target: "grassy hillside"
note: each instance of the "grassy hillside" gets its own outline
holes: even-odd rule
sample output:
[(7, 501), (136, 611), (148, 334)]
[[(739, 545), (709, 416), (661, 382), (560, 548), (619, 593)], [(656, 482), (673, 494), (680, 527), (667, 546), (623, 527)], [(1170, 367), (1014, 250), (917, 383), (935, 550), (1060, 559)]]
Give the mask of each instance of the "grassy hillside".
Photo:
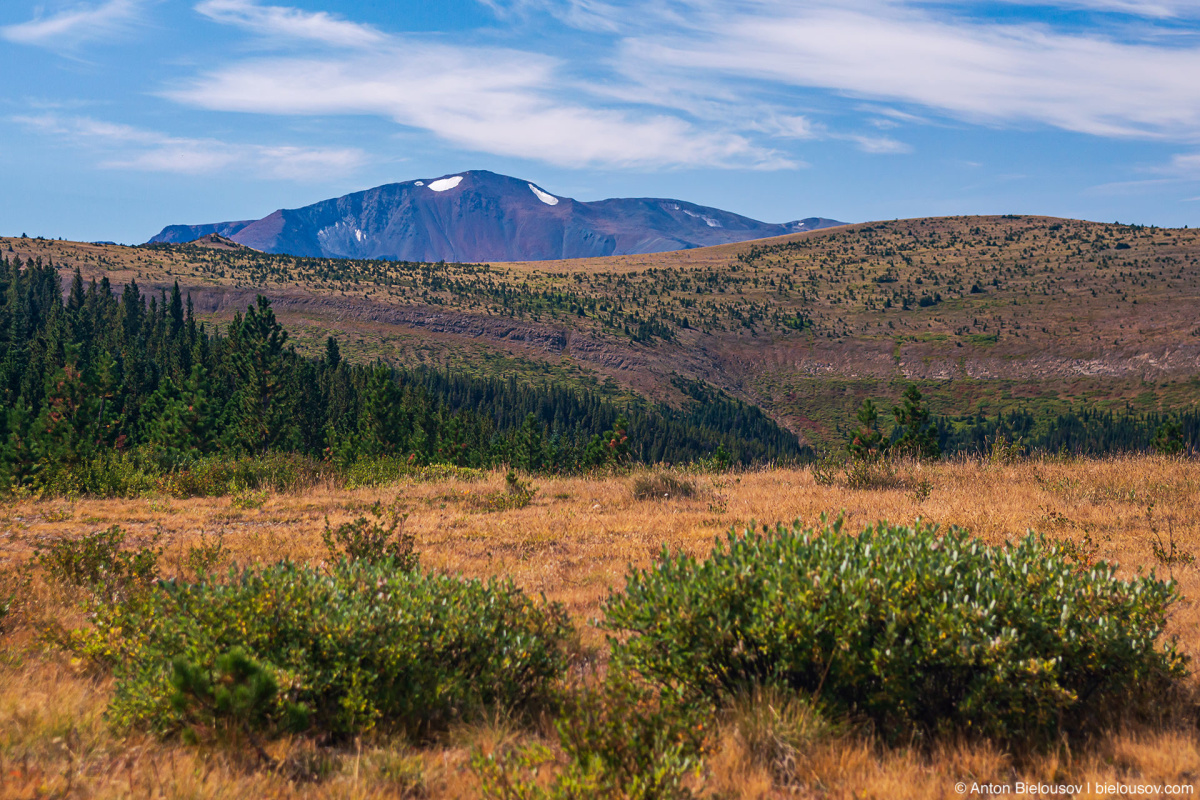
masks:
[(923, 219), (863, 224), (750, 243), (663, 254), (570, 261), (481, 265), (399, 263), (297, 258), (200, 245), (131, 248), (26, 239), (0, 239), (0, 253), (45, 259), (120, 284), (134, 277), (144, 289), (179, 283), (191, 292), (197, 312), (222, 320), (264, 291), (301, 345), (315, 349), (329, 330), (348, 340), (350, 357), (449, 366), (479, 374), (510, 374), (592, 385), (680, 404), (679, 377), (701, 380), (758, 405), (815, 446), (837, 442), (862, 398), (895, 400), (908, 382), (918, 382), (939, 415), (990, 415), (1023, 407), (1043, 416), (1083, 405), (1142, 411), (1193, 408), (1200, 389), (1200, 327), (1194, 311), (1200, 296), (1200, 233), (1037, 217), (1006, 216)]

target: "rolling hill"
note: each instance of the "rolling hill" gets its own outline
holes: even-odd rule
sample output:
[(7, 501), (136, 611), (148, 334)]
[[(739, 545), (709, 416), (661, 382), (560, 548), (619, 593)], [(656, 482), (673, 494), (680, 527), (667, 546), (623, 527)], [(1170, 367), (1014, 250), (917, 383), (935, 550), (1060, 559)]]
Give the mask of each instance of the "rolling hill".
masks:
[(470, 171), (438, 178), (391, 184), (290, 210), (280, 209), (261, 219), (198, 225), (168, 225), (150, 243), (184, 243), (214, 234), (264, 252), (311, 256), (421, 261), (526, 261), (661, 252), (757, 239), (842, 224), (830, 219), (811, 218), (783, 224), (764, 223), (724, 211), (677, 200), (645, 198), (583, 202), (550, 194), (531, 182), (484, 171)]
[(596, 386), (611, 396), (681, 403), (705, 384), (753, 403), (817, 447), (838, 443), (861, 400), (894, 401), (909, 382), (917, 382), (937, 413), (977, 418), (1023, 409), (1042, 417), (1085, 407), (1121, 413), (1196, 408), (1200, 392), (1200, 232), (1025, 216), (920, 219), (870, 223), (687, 251), (547, 262), (436, 264), (285, 256), (190, 245), (119, 247), (25, 239), (0, 239), (0, 256), (51, 259), (65, 270), (79, 266), (85, 278), (105, 276), (116, 286), (135, 278), (144, 290), (159, 291), (177, 281), (190, 293), (197, 312), (224, 321), (261, 292), (269, 296), (301, 348), (318, 350), (329, 332), (341, 336), (349, 356), (529, 380)]

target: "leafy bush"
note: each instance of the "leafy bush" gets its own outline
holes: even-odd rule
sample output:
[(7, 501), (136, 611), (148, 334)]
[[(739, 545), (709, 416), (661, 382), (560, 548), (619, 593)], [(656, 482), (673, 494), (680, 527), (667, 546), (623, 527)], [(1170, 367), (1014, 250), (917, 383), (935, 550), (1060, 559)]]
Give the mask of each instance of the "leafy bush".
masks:
[(383, 724), (416, 734), (491, 707), (521, 707), (539, 700), (565, 668), (565, 643), (570, 631), (565, 612), (557, 604), (535, 603), (510, 582), (467, 581), (449, 576), (398, 571), (390, 563), (342, 560), (327, 572), (286, 562), (230, 574), (226, 581), (195, 583), (167, 582), (124, 603), (99, 607), (90, 634), (81, 638), (80, 650), (111, 662), (117, 680), (109, 717), (118, 727), (139, 726), (170, 734), (195, 723), (197, 709), (215, 708), (215, 696), (188, 710), (172, 700), (182, 690), (172, 664), (209, 675), (221, 675), (219, 660), (239, 648), (279, 688), (275, 694), (253, 690), (263, 708), (237, 718), (264, 733), (284, 730), (305, 714), (313, 731), (340, 739)]
[(416, 569), (420, 559), (415, 550), (415, 538), (401, 529), (405, 518), (392, 510), (390, 514), (390, 522), (386, 528), (382, 523), (389, 514), (377, 502), (369, 510), (375, 520), (373, 524), (362, 515), (352, 522), (342, 524), (334, 530), (326, 517), (323, 540), (333, 560), (343, 557), (352, 560), (363, 560), (373, 564), (388, 561), (397, 569), (408, 571)]
[(845, 466), (843, 461), (832, 455), (827, 455), (813, 463), (811, 468), (814, 481), (818, 486), (828, 487), (833, 486), (837, 483), (839, 473)]
[(682, 498), (690, 498), (696, 496), (696, 485), (690, 480), (670, 472), (656, 472), (634, 476), (631, 484), (631, 492), (635, 500)]
[(234, 458), (213, 456), (198, 459), (158, 477), (154, 486), (160, 492), (180, 497), (201, 496), (220, 496), (240, 493), (249, 498), (254, 491), (295, 492), (314, 485), (331, 469), (328, 465), (298, 454), (278, 452), (263, 455)]
[(689, 797), (685, 782), (688, 775), (699, 769), (707, 732), (705, 721), (711, 717), (711, 708), (701, 704), (683, 702), (670, 691), (655, 691), (616, 672), (601, 687), (576, 693), (557, 724), (558, 734), (564, 751), (576, 767), (576, 775), (594, 784), (598, 790), (589, 796), (640, 799)]
[(256, 490), (243, 489), (234, 492), (231, 498), (231, 507), (236, 509), (249, 510), (261, 508), (265, 503), (268, 497), (268, 493), (264, 490)]
[(183, 559), (183, 564), (198, 580), (202, 580), (215, 568), (230, 557), (231, 551), (224, 543), (224, 537), (219, 533), (215, 539), (210, 539), (202, 533), (199, 543), (189, 547)]
[(506, 484), (504, 490), (490, 493), (482, 498), (481, 506), (483, 510), (491, 512), (525, 508), (530, 504), (537, 491), (537, 487), (533, 486), (530, 482), (521, 479), (515, 471), (510, 470), (505, 475)]
[(699, 771), (708, 732), (706, 722), (713, 710), (701, 704), (684, 703), (671, 691), (657, 691), (618, 671), (610, 673), (607, 681), (598, 687), (583, 689), (564, 698), (564, 711), (555, 726), (567, 762), (547, 787), (534, 780), (539, 770), (553, 759), (551, 751), (536, 745), (498, 756), (475, 753), (471, 765), (480, 778), (484, 796), (506, 800), (572, 800), (576, 798), (608, 798), (612, 800), (681, 800), (692, 796), (686, 779)]
[(425, 465), (416, 464), (407, 457), (393, 456), (381, 456), (379, 457), (362, 457), (342, 467), (339, 473), (347, 488), (373, 487), (394, 483), (402, 478), (418, 482), (433, 481), (448, 479), (471, 481), (479, 479), (485, 474), (479, 470), (447, 464), (436, 463)]
[(73, 586), (114, 591), (133, 586), (145, 586), (158, 579), (158, 562), (163, 550), (152, 546), (134, 550), (121, 550), (127, 536), (121, 527), (115, 525), (105, 530), (87, 534), (75, 539), (65, 537), (57, 539), (46, 545), (37, 544), (34, 557), (50, 578)]
[(853, 489), (889, 489), (902, 488), (905, 484), (905, 479), (898, 472), (896, 459), (886, 457), (873, 460), (855, 459), (846, 462), (844, 472), (844, 482), (847, 487)]
[(49, 496), (67, 496), (90, 495), (112, 497), (128, 497), (140, 495), (153, 489), (155, 468), (147, 462), (146, 453), (141, 449), (130, 452), (113, 453), (109, 452), (95, 454), (74, 464), (49, 464), (29, 482), (42, 494)]
[(992, 548), (955, 527), (943, 532), (928, 524), (907, 527), (878, 523), (855, 537), (844, 534), (841, 520), (812, 529), (778, 526), (773, 533), (731, 533), (703, 563), (689, 556), (664, 553), (655, 568), (630, 571), (624, 592), (611, 594), (605, 604), (606, 628), (623, 636), (611, 638), (615, 661), (666, 686), (679, 686), (692, 696), (714, 698), (769, 686), (803, 690), (838, 712), (869, 716), (887, 732), (972, 730), (1012, 741), (1052, 735), (1057, 726), (1074, 733), (1093, 721), (1097, 710), (1120, 710), (1141, 690), (1186, 674), (1185, 659), (1172, 642), (1160, 643), (1169, 608), (1177, 598), (1174, 584), (1151, 577), (1117, 580), (1113, 565), (1099, 563), (1083, 571), (1054, 543), (1032, 533), (1014, 545)]
[(1024, 446), (1022, 440), (1018, 438), (1010, 442), (1004, 434), (1000, 433), (993, 440), (987, 457), (990, 464), (994, 466), (1009, 465), (1017, 463), (1020, 459), (1024, 451)]

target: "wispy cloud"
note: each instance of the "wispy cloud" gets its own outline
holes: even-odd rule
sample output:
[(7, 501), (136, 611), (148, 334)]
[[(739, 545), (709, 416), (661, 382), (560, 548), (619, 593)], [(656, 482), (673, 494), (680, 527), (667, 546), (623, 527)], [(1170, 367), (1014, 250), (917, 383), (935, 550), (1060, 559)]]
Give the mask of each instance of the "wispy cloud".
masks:
[(1013, 4), (1046, 7), (1110, 12), (1154, 19), (1168, 19), (1200, 16), (1200, 3), (1193, 0), (1177, 0), (1173, 2), (1144, 2), (1140, 0), (1061, 0), (1054, 2), (1047, 0), (1006, 0)]
[(144, 0), (109, 0), (98, 4), (85, 4), (48, 16), (39, 15), (26, 22), (0, 27), (0, 37), (15, 43), (39, 46), (57, 50), (70, 50), (85, 41), (110, 38), (127, 30), (140, 19), (145, 5)]
[(307, 12), (288, 7), (260, 5), (252, 0), (205, 0), (194, 6), (197, 12), (219, 23), (235, 25), (266, 37), (280, 37), (304, 40), (345, 47), (360, 47), (382, 44), (387, 37), (372, 27), (346, 20), (325, 12)]
[(322, 148), (230, 143), (214, 139), (176, 137), (157, 132), (85, 117), (67, 117), (51, 114), (34, 116), (16, 116), (12, 121), (47, 134), (57, 136), (96, 153), (100, 168), (198, 175), (234, 170), (270, 179), (311, 180), (340, 176), (361, 166), (366, 159), (362, 151), (350, 148)]
[[(334, 15), (245, 0), (204, 0), (195, 7), (203, 16), (304, 51), (219, 65), (163, 93), (194, 108), (252, 113), (383, 116), (466, 149), (569, 166), (706, 166), (773, 169), (801, 166), (793, 141), (846, 140), (868, 154), (912, 153), (900, 127), (964, 122), (991, 126), (1044, 126), (1105, 137), (1200, 141), (1200, 52), (1189, 37), (1115, 36), (1122, 23), (1106, 27), (1104, 35), (1042, 24), (982, 22), (966, 2), (901, 0), (479, 0), (503, 17), (515, 20), (548, 13), (571, 25), (598, 33), (610, 56), (578, 63), (570, 56), (478, 45), (478, 39), (455, 43), (387, 33)], [(1200, 15), (1200, 0), (1007, 0), (1013, 3), (1114, 12), (1144, 18), (1129, 24), (1170, 33), (1173, 19)], [(858, 114), (855, 120), (822, 116), (822, 110)], [(311, 51), (313, 42), (347, 51)]]
[(1143, 174), (1153, 175), (1154, 177), (1140, 179), (1108, 182), (1091, 187), (1088, 191), (1095, 194), (1108, 195), (1145, 193), (1151, 191), (1161, 191), (1166, 188), (1182, 186), (1193, 186), (1200, 181), (1200, 152), (1174, 154), (1168, 162), (1141, 167), (1139, 171)]
[(1186, 179), (1200, 179), (1200, 153), (1175, 154), (1169, 165), (1160, 170)]
[[(378, 115), (430, 133), (447, 142), (476, 151), (532, 159), (563, 166), (697, 166), (767, 168), (797, 167), (798, 162), (753, 142), (747, 134), (719, 126), (701, 127), (668, 109), (607, 103), (600, 93), (588, 95), (586, 85), (567, 76), (569, 65), (551, 56), (519, 50), (428, 42), (411, 37), (388, 36), (347, 22), (285, 8), (260, 6), (247, 0), (207, 0), (197, 8), (214, 19), (299, 41), (319, 38), (327, 43), (348, 44), (356, 35), (369, 36), (352, 53), (248, 60), (210, 71), (165, 94), (178, 102), (205, 109), (259, 113), (323, 115)], [(792, 120), (793, 135), (797, 134), (798, 117)]]
[(840, 137), (852, 141), (864, 152), (872, 154), (906, 154), (912, 152), (912, 147), (905, 143), (886, 136), (871, 136), (850, 134)]
[(1200, 84), (1192, 78), (1200, 72), (1200, 50), (1184, 46), (1120, 42), (1099, 36), (1056, 32), (1043, 26), (980, 24), (896, 2), (839, 4), (809, 3), (802, 6), (780, 0), (737, 3), (730, 0), (696, 0), (695, 13), (686, 26), (664, 31), (642, 29), (628, 33), (621, 44), (621, 60), (646, 73), (660, 67), (732, 79), (763, 81), (778, 86), (824, 89), (862, 98), (911, 104), (969, 121), (988, 124), (1041, 124), (1100, 136), (1200, 139)]

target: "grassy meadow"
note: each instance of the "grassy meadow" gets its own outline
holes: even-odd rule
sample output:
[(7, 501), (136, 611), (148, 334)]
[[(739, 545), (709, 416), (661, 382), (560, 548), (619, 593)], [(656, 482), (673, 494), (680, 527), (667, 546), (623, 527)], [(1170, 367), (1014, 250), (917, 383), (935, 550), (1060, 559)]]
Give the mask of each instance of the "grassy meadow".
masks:
[[(272, 768), (246, 748), (113, 730), (105, 715), (114, 689), (112, 677), (54, 644), (52, 632), (88, 626), (78, 592), (48, 579), (32, 558), (37, 545), (121, 525), (129, 548), (158, 542), (163, 577), (189, 575), (188, 549), (221, 541), (219, 568), (288, 559), (316, 564), (329, 557), (321, 534), (379, 502), (401, 511), (425, 569), (472, 577), (511, 577), (526, 593), (562, 603), (579, 634), (572, 642), (567, 683), (594, 681), (607, 668), (609, 644), (593, 624), (611, 590), (622, 589), (628, 566), (649, 567), (664, 549), (704, 556), (727, 530), (844, 514), (851, 533), (878, 519), (907, 524), (919, 519), (964, 527), (991, 545), (1012, 541), (1031, 529), (1071, 543), (1089, 558), (1120, 562), (1122, 577), (1154, 570), (1177, 581), (1181, 599), (1173, 606), (1166, 631), (1193, 660), (1200, 654), (1200, 570), (1191, 559), (1200, 553), (1200, 464), (1186, 459), (1142, 456), (1098, 459), (1034, 459), (1005, 464), (976, 459), (902, 465), (862, 489), (811, 468), (775, 468), (723, 473), (639, 471), (590, 477), (528, 476), (534, 492), (528, 505), (497, 503), (506, 485), (503, 471), (404, 480), (391, 485), (352, 490), (322, 483), (293, 494), (243, 493), (232, 497), (8, 498), (0, 511), (0, 595), (12, 598), (0, 649), (0, 797), (157, 798), (461, 798), (482, 796), (479, 772), (471, 768), (472, 755), (502, 754), (535, 744), (548, 748), (542, 780), (562, 767), (548, 711), (458, 723), (425, 738), (378, 732), (331, 744), (296, 735), (264, 743)], [(955, 783), (1197, 784), (1200, 780), (1200, 685), (1190, 676), (1149, 715), (1115, 722), (1102, 732), (1027, 751), (961, 735), (888, 742), (861, 719), (819, 719), (783, 695), (766, 693), (725, 705), (706, 721), (705, 759), (687, 785), (702, 797), (956, 798)]]

